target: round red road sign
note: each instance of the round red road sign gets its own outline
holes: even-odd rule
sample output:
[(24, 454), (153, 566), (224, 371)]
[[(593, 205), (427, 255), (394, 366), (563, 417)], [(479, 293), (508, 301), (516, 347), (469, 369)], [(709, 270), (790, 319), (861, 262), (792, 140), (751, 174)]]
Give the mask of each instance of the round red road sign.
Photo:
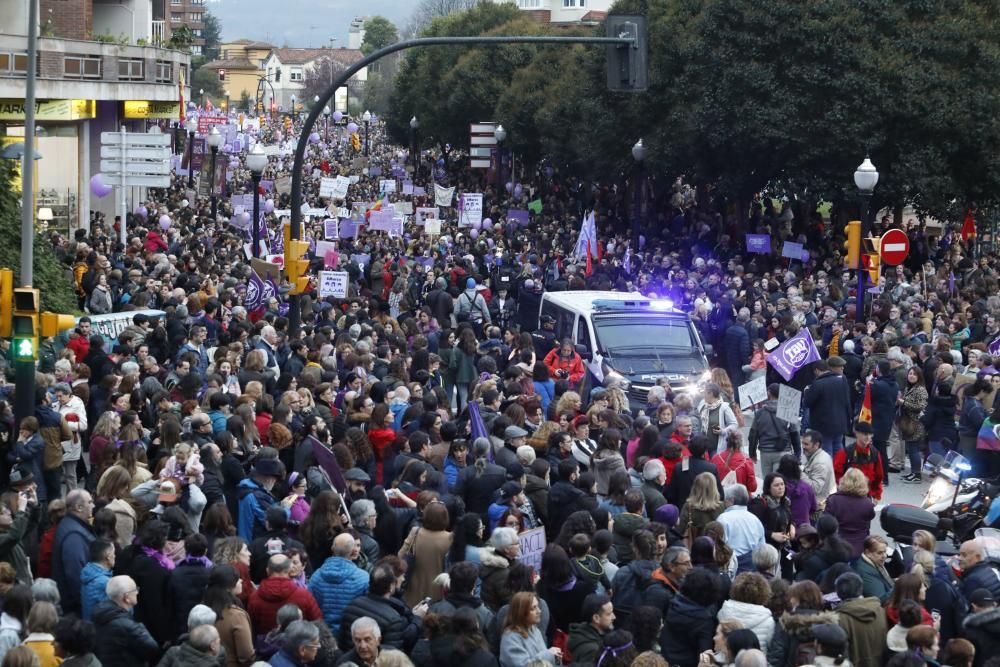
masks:
[(887, 265), (894, 266), (901, 264), (907, 258), (910, 248), (910, 243), (908, 237), (902, 230), (896, 229), (891, 229), (881, 236), (880, 247), (880, 254), (882, 263)]

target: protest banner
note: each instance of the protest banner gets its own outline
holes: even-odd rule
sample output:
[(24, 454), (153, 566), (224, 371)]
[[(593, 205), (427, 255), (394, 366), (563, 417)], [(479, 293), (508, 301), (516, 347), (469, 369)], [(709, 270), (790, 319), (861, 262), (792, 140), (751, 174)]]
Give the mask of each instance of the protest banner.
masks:
[(477, 227), (481, 224), (483, 216), (483, 194), (479, 193), (463, 193), (460, 197), (460, 208), (459, 227)]
[(820, 356), (808, 329), (802, 329), (799, 333), (788, 339), (771, 353), (767, 355), (767, 360), (786, 381), (790, 381), (796, 372), (810, 363), (819, 360)]
[(788, 258), (794, 260), (802, 260), (804, 248), (802, 244), (786, 241), (782, 247), (782, 257)]
[(790, 386), (786, 385), (780, 385), (777, 406), (776, 416), (792, 424), (797, 424), (799, 420), (802, 393)]
[(379, 193), (383, 195), (387, 194), (396, 193), (396, 181), (391, 179), (381, 179), (379, 182)]
[(428, 219), (424, 221), (424, 228), (425, 232), (429, 235), (440, 235), (441, 231), (441, 220), (435, 219)]
[(547, 546), (545, 532), (545, 528), (536, 528), (522, 532), (518, 535), (521, 554), (518, 559), (520, 562), (533, 568), (536, 573), (540, 573), (541, 567), (542, 557)]
[(439, 219), (440, 215), (438, 207), (434, 206), (435, 207), (419, 207), (415, 209), (415, 224), (420, 225), (424, 224), (425, 221), (429, 219)]
[(368, 223), (371, 230), (376, 231), (395, 231), (396, 227), (394, 220), (396, 214), (393, 209), (384, 209), (377, 211), (371, 211), (369, 216)]
[(738, 387), (741, 410), (749, 409), (758, 404), (767, 400), (766, 379), (763, 375)]
[(321, 298), (332, 296), (338, 298), (346, 298), (348, 293), (349, 277), (348, 272), (336, 271), (321, 271), (319, 274), (319, 286), (318, 293)]
[(527, 227), (530, 223), (530, 215), (528, 210), (520, 209), (509, 209), (507, 213), (507, 218), (509, 222), (516, 222), (520, 228)]
[(451, 207), (453, 200), (455, 191), (455, 187), (447, 188), (437, 184), (435, 184), (435, 205), (441, 207)]
[(771, 240), (769, 235), (765, 234), (746, 234), (746, 245), (748, 253), (765, 254), (770, 254), (771, 250)]
[(326, 219), (324, 222), (324, 238), (329, 239), (339, 239), (339, 221), (336, 219)]

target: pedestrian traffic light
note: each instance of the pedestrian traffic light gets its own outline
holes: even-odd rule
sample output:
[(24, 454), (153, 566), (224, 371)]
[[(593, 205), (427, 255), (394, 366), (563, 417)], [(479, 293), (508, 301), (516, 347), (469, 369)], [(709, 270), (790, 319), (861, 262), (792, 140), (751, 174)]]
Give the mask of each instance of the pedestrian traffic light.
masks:
[(620, 92), (640, 92), (648, 88), (647, 41), (646, 19), (642, 16), (632, 15), (613, 15), (606, 16), (606, 36), (614, 38), (624, 38), (633, 40), (631, 44), (612, 44), (607, 47), (607, 78), (609, 90)]
[(11, 329), (12, 343), (15, 361), (33, 361), (37, 359), (39, 326), (39, 290), (27, 287), (13, 289), (13, 312)]
[(309, 242), (291, 239), (291, 226), (284, 226), (285, 242), (284, 267), (288, 281), (291, 287), (290, 294), (296, 295), (305, 293), (309, 286), (309, 278), (307, 274), (310, 266), (310, 260), (306, 256), (309, 251)]
[(860, 221), (850, 221), (844, 229), (847, 239), (844, 245), (845, 250), (844, 259), (845, 267), (849, 269), (857, 269), (861, 250), (861, 238), (862, 230)]
[(0, 269), (0, 337), (7, 338), (11, 336), (13, 307), (13, 271), (9, 269)]

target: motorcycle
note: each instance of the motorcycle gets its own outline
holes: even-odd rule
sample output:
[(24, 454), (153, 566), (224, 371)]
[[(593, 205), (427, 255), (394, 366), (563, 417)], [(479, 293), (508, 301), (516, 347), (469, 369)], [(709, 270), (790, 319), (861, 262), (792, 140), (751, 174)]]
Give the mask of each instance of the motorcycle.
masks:
[(950, 542), (956, 549), (963, 542), (973, 537), (977, 529), (990, 527), (1000, 524), (1000, 503), (991, 503), (1000, 491), (1000, 485), (994, 480), (964, 476), (972, 470), (968, 459), (956, 451), (951, 451), (945, 456), (933, 454), (925, 461), (924, 468), (934, 479), (924, 496), (919, 508), (910, 505), (892, 504), (886, 506), (881, 513), (880, 522), (883, 530), (897, 542), (908, 543), (914, 531), (920, 529), (929, 530), (941, 542)]

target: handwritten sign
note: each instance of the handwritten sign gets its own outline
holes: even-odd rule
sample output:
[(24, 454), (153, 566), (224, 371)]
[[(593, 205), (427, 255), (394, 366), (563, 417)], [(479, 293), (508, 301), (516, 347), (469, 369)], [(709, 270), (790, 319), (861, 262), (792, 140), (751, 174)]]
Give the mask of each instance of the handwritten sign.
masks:
[(741, 410), (748, 409), (767, 400), (766, 381), (765, 376), (761, 376), (738, 387)]
[(441, 235), (441, 220), (435, 219), (427, 219), (424, 223), (424, 231), (429, 235)]
[(324, 237), (329, 240), (339, 238), (339, 221), (336, 219), (328, 219), (324, 221)]
[(540, 573), (542, 557), (546, 547), (545, 528), (536, 528), (520, 533), (519, 537), (521, 555), (518, 560), (534, 569), (536, 573)]
[(396, 181), (391, 179), (381, 179), (379, 182), (379, 190), (380, 194), (388, 194), (396, 192)]
[(335, 271), (321, 271), (319, 274), (319, 297), (325, 297), (332, 296), (338, 298), (346, 298), (348, 289), (349, 277), (347, 272)]
[(776, 414), (779, 419), (782, 419), (792, 424), (797, 424), (799, 420), (800, 406), (802, 393), (794, 388), (787, 385), (780, 385)]

